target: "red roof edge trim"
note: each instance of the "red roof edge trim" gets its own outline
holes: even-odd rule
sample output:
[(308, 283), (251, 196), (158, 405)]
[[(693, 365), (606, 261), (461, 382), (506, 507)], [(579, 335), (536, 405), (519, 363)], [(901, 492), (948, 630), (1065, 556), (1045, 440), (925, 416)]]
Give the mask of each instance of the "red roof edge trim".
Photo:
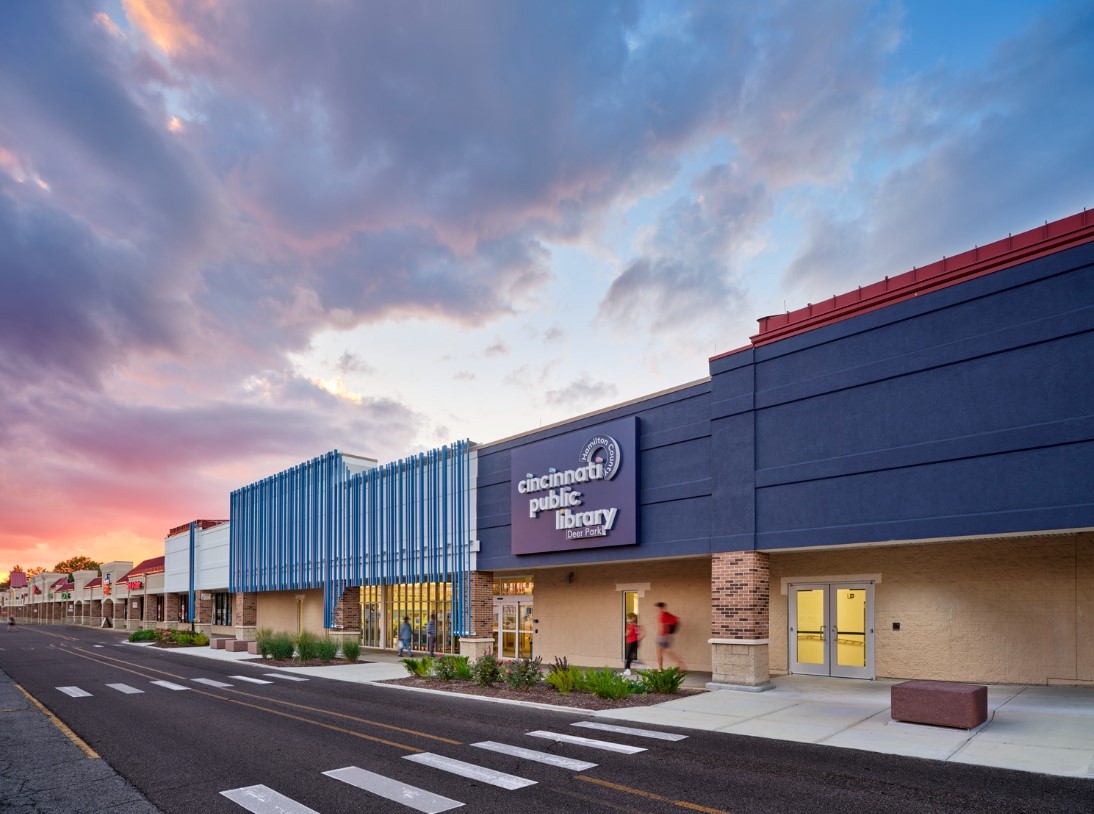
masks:
[[(203, 519), (193, 521), (195, 525), (198, 529), (205, 529), (229, 522), (227, 519)], [(189, 530), (190, 521), (170, 529), (167, 535), (169, 537)]]
[[(1094, 241), (1094, 212), (1084, 211), (1003, 239), (904, 273), (793, 311), (759, 318), (760, 332), (751, 337), (751, 347), (760, 346), (905, 300), (954, 285), (1089, 242)], [(718, 359), (746, 349), (740, 348), (711, 358)]]
[(117, 581), (122, 582), (130, 577), (155, 574), (164, 572), (165, 556), (161, 556), (144, 560)]

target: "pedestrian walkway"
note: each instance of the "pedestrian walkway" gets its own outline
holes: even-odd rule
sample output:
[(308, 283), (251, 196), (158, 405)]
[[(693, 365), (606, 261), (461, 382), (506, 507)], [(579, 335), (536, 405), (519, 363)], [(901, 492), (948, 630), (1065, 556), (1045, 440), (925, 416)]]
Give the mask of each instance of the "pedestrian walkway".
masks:
[(159, 810), (83, 743), (71, 739), (43, 710), (33, 704), (5, 672), (0, 671), (0, 810), (41, 814), (69, 814), (76, 811), (86, 811), (91, 801), (95, 810), (132, 814), (159, 814)]

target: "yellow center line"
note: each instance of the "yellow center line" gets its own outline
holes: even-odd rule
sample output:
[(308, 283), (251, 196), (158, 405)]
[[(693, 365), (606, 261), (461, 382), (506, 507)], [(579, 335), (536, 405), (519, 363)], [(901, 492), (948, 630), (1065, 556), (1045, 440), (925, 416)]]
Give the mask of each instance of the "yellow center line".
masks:
[[(357, 723), (385, 729), (454, 745), (462, 745), (461, 741), (441, 737), (417, 730), (391, 725), (325, 709), (281, 700), (268, 698), (232, 688), (226, 688), (221, 691), (258, 700), (267, 703), (280, 705), (339, 718)], [(128, 664), (150, 672), (173, 677), (185, 681), (185, 677), (176, 675), (111, 657), (69, 647), (65, 652), (69, 652), (78, 657), (86, 659), (149, 679), (149, 675), (120, 665)], [(371, 740), (418, 752), (422, 750), (371, 736), (366, 736), (326, 724), (319, 723), (278, 711), (236, 700), (195, 688), (189, 690), (204, 696), (221, 700), (230, 701), (274, 714), (309, 722)]]
[(732, 814), (730, 812), (720, 809), (706, 807), (684, 801), (673, 800), (654, 793), (583, 775), (575, 775), (576, 779), (602, 786), (604, 787), (679, 807), (708, 814)]
[(94, 750), (55, 715), (19, 684), (15, 682), (14, 686), (27, 698), (29, 702), (41, 712), (72, 742), (86, 754), (89, 759), (99, 759), (100, 757)]

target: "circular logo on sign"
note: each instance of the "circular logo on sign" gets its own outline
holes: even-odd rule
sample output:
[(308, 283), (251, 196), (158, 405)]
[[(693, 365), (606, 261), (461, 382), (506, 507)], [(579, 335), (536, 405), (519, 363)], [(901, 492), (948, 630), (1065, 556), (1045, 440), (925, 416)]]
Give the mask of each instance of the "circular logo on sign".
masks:
[(582, 463), (596, 463), (602, 465), (604, 470), (604, 480), (612, 480), (621, 464), (621, 449), (613, 437), (605, 435), (596, 435), (586, 443), (579, 458)]

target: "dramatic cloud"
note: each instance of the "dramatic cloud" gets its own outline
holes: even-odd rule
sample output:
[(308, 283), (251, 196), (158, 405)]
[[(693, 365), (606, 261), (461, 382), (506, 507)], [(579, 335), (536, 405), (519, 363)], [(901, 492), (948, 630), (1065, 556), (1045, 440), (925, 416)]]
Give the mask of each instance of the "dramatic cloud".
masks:
[(696, 319), (716, 316), (738, 308), (741, 295), (733, 281), (737, 255), (748, 242), (755, 240), (758, 230), (771, 215), (772, 202), (763, 185), (743, 178), (735, 167), (723, 165), (706, 170), (694, 183), (696, 196), (678, 200), (660, 215), (656, 229), (646, 238), (643, 256), (631, 262), (613, 282), (601, 304), (601, 313), (623, 325), (650, 324), (655, 330), (692, 329)]

